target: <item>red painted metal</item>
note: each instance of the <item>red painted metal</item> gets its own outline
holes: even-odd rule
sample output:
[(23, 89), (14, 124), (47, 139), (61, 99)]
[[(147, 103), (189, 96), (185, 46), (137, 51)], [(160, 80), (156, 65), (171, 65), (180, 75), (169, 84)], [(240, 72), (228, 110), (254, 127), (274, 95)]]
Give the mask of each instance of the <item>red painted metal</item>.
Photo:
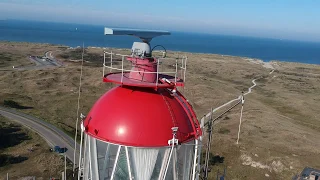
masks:
[(195, 113), (192, 108), (190, 104), (189, 104), (185, 98), (181, 93), (177, 91), (175, 95), (174, 96), (176, 99), (184, 109), (187, 114), (192, 126), (193, 130), (192, 134), (189, 135), (191, 136), (195, 136), (195, 138), (197, 138), (202, 135), (202, 133), (198, 119), (196, 117)]
[(121, 80), (122, 73), (120, 72), (118, 73), (112, 73), (106, 74), (103, 78), (103, 82), (111, 82), (117, 84), (129, 86), (135, 86), (149, 88), (155, 88), (153, 89), (162, 88), (168, 88), (172, 89), (176, 86), (184, 86), (184, 83), (182, 79), (178, 78), (177, 77), (177, 81), (176, 85), (173, 83), (168, 84), (161, 80), (163, 78), (165, 78), (174, 83), (175, 77), (167, 75), (161, 74), (159, 74), (159, 79), (161, 83), (150, 82), (140, 81), (135, 80), (131, 78), (129, 78), (130, 74), (129, 72), (123, 74), (122, 83)]
[(95, 104), (85, 119), (84, 124), (87, 133), (98, 139), (112, 143), (130, 146), (151, 147), (155, 147), (168, 146), (168, 140), (172, 138), (172, 127), (179, 127), (177, 134), (177, 137), (180, 143), (187, 142), (196, 138), (199, 132), (195, 132), (194, 121), (188, 117), (190, 116), (183, 106), (172, 96), (168, 90), (164, 89), (160, 89), (156, 90), (149, 88), (118, 86), (109, 91), (100, 98)]
[(128, 72), (112, 73), (106, 74), (103, 78), (103, 82), (111, 82), (122, 85), (114, 88), (106, 93), (95, 103), (84, 122), (85, 130), (86, 133), (98, 139), (111, 143), (129, 146), (148, 147), (159, 147), (168, 146), (168, 140), (172, 139), (172, 127), (178, 127), (176, 137), (180, 143), (188, 142), (197, 138), (201, 135), (201, 130), (198, 121), (192, 108), (180, 92), (176, 91), (176, 86), (184, 86), (183, 80), (172, 76), (161, 74), (157, 74), (157, 60), (153, 58), (147, 58), (143, 59), (132, 57), (127, 57), (127, 60), (132, 62), (132, 71)]
[(187, 106), (186, 109), (192, 114), (192, 118), (194, 125), (195, 123), (196, 128), (200, 128), (200, 124), (197, 118), (196, 117), (196, 113), (194, 111), (192, 106), (182, 94), (178, 91), (177, 90), (178, 97), (180, 97), (184, 100), (182, 100), (186, 105)]
[[(132, 70), (130, 73), (129, 78), (137, 81), (150, 82), (156, 82), (157, 75), (153, 72), (157, 72), (157, 61), (155, 58), (143, 59), (132, 57), (127, 57), (127, 60), (132, 62)], [(140, 72), (137, 72), (138, 71)]]

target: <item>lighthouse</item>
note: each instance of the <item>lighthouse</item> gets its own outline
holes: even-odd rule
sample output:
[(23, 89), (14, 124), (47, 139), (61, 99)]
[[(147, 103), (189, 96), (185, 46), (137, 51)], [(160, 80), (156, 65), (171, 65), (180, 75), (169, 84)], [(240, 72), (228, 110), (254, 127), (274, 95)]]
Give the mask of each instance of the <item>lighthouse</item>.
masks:
[[(153, 57), (150, 41), (155, 37), (163, 35), (170, 35), (169, 31), (161, 31), (114, 28), (105, 28), (104, 35), (129, 35), (139, 37), (142, 42), (134, 42), (131, 51), (128, 55), (116, 54), (112, 52), (104, 52), (103, 77), (103, 82), (117, 84), (117, 86), (108, 91), (97, 100), (85, 118), (81, 125), (83, 140), (80, 156), (79, 179), (92, 180), (194, 180), (199, 178), (200, 169), (201, 139), (202, 133), (200, 125), (192, 107), (183, 95), (179, 92), (178, 87), (184, 85), (184, 81), (180, 75), (185, 76), (187, 58), (175, 59), (171, 71), (160, 72), (159, 68), (166, 59)], [(130, 68), (124, 65), (129, 62)], [(108, 69), (113, 72), (105, 73)]]

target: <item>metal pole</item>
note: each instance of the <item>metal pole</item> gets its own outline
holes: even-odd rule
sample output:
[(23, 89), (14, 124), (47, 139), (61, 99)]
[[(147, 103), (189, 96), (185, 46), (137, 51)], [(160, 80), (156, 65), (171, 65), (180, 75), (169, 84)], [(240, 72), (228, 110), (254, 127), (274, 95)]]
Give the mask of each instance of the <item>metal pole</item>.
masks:
[(238, 136), (236, 144), (240, 143), (239, 142), (240, 136), (241, 127), (242, 119), (243, 112), (244, 102), (244, 96), (242, 95), (241, 103), (242, 103), (241, 111), (240, 118), (239, 127), (238, 132)]
[(73, 163), (73, 170), (72, 168), (73, 176), (74, 177), (75, 168), (76, 164), (76, 160), (75, 159), (76, 155), (75, 155), (77, 151), (77, 139), (78, 123), (79, 117), (78, 119), (80, 106), (81, 89), (82, 80), (83, 70), (84, 48), (84, 41), (83, 43), (82, 52), (81, 69), (79, 81), (78, 97), (77, 108), (77, 116), (75, 130), (75, 137), (74, 146)]
[(122, 56), (122, 63), (121, 67), (122, 73), (121, 80), (121, 84), (123, 82), (123, 78), (124, 68), (123, 70), (124, 66), (124, 56)]
[(105, 73), (104, 75), (105, 67), (105, 62), (106, 54), (104, 50), (104, 56), (103, 69), (103, 76), (101, 77), (104, 77)]
[(208, 179), (208, 174), (209, 160), (210, 156), (211, 144), (212, 135), (213, 127), (213, 112), (212, 114), (213, 109), (212, 107), (211, 111), (210, 122), (209, 120), (208, 128), (209, 132), (208, 132), (209, 134), (207, 146), (207, 149), (205, 163), (205, 174), (204, 178), (205, 180)]
[(7, 180), (9, 180), (9, 173), (7, 173)]
[(183, 81), (186, 82), (186, 70), (187, 64), (186, 66), (187, 62), (187, 58), (188, 57), (184, 56), (185, 60), (184, 65), (185, 66), (184, 69), (184, 74)]
[(173, 152), (173, 156), (172, 160), (173, 166), (173, 179), (175, 180), (179, 179), (177, 178), (176, 165), (176, 161), (177, 163), (176, 158), (176, 150), (174, 147)]
[[(228, 109), (218, 116), (212, 120), (213, 123), (218, 119), (228, 112), (232, 109), (238, 105), (242, 102), (241, 98), (238, 102)], [(208, 120), (204, 125), (205, 126), (207, 126), (209, 122)]]
[(130, 180), (134, 179), (132, 177), (130, 162), (130, 159), (128, 151), (127, 146), (125, 146), (126, 157), (128, 162), (127, 165), (128, 165), (129, 179)]
[(157, 74), (156, 81), (156, 89), (158, 87), (159, 75), (159, 69), (160, 59), (161, 58), (157, 59), (157, 72), (156, 76)]
[[(181, 58), (181, 65), (180, 69), (181, 69), (180, 73), (180, 77), (183, 78), (184, 65), (184, 60), (185, 59)], [(185, 79), (183, 79), (183, 80), (184, 80)]]
[(175, 63), (176, 68), (175, 73), (175, 86), (177, 83), (177, 79), (178, 67), (177, 68), (178, 64), (177, 60), (178, 61), (176, 58), (176, 65)]
[(112, 72), (113, 60), (113, 52), (111, 50), (110, 62), (111, 60), (110, 65), (111, 63), (110, 74)]
[(198, 154), (198, 139), (196, 139), (195, 142), (195, 149), (194, 153), (193, 166), (192, 176), (192, 180), (195, 180), (196, 176), (196, 172), (197, 160), (198, 156), (197, 158)]
[(65, 180), (64, 172), (62, 172), (62, 180)]
[(219, 170), (218, 168), (216, 180), (219, 180)]
[(80, 155), (79, 159), (78, 170), (78, 179), (80, 179), (80, 175), (82, 170), (82, 162), (81, 164), (82, 156), (82, 151), (83, 145), (82, 147), (83, 139), (83, 131), (84, 131), (82, 127), (83, 127), (83, 121), (81, 121), (81, 132), (80, 147), (80, 154), (78, 155)]
[(64, 171), (65, 173), (64, 174), (65, 180), (66, 180), (66, 173), (67, 175), (66, 170), (66, 154), (64, 152), (64, 158), (65, 164)]

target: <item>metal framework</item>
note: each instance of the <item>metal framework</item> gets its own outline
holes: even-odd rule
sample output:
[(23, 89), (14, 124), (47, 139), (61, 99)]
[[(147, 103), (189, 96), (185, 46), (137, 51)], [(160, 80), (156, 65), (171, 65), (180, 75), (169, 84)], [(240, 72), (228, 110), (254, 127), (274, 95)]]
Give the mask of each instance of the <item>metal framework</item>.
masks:
[[(122, 159), (122, 153), (126, 159), (126, 165), (128, 172), (128, 179), (130, 180), (134, 179), (132, 171), (136, 168), (134, 165), (132, 158), (131, 160), (132, 152), (127, 148), (135, 148), (131, 147), (106, 143), (105, 145), (107, 146), (105, 152), (106, 154), (110, 153), (110, 145), (116, 147), (116, 152), (112, 160), (108, 159), (106, 155), (104, 161), (102, 169), (109, 172), (101, 174), (99, 166), (103, 164), (98, 163), (97, 159), (99, 159), (98, 157), (97, 142), (101, 143), (102, 142), (85, 134), (84, 143), (84, 157), (81, 156), (80, 159), (87, 161), (88, 166), (80, 168), (78, 174), (78, 179), (90, 180), (99, 179), (107, 179), (112, 180), (117, 179), (116, 174), (118, 170), (118, 165), (124, 162), (120, 161), (120, 155)], [(176, 139), (174, 134), (172, 139), (168, 141), (169, 146), (163, 149), (164, 153), (158, 178), (158, 180), (163, 180), (168, 179), (168, 168), (173, 169), (170, 173), (169, 180), (171, 176), (174, 180), (178, 180), (177, 168), (178, 168), (176, 163), (178, 159), (177, 154), (178, 143), (178, 139)], [(184, 172), (184, 174), (178, 176), (183, 178), (187, 177), (191, 177), (191, 180), (198, 180), (200, 173), (200, 160), (199, 156), (201, 151), (201, 144), (200, 146), (198, 138), (194, 143), (183, 145), (186, 147), (190, 146), (194, 146), (195, 142), (195, 147), (191, 157), (187, 154), (186, 154), (185, 158), (190, 159), (190, 164), (192, 167), (192, 172)], [(111, 171), (108, 171), (110, 166), (112, 167)], [(84, 173), (87, 176), (83, 176)], [(184, 169), (189, 169), (187, 168), (181, 168)]]
[[(242, 105), (240, 121), (241, 122), (242, 113), (244, 102), (244, 96), (243, 93), (240, 97), (239, 95), (239, 100), (233, 105), (222, 113), (217, 116), (214, 119), (213, 116), (213, 109), (211, 109), (210, 118), (207, 122), (204, 122), (204, 118), (206, 118), (206, 116), (204, 116), (203, 121), (201, 127), (203, 128), (207, 127), (208, 131), (208, 138), (206, 150), (205, 163), (203, 169), (203, 174), (202, 176), (204, 180), (207, 180), (208, 178), (209, 166), (209, 162), (210, 156), (209, 156), (211, 148), (211, 144), (212, 138), (213, 128), (215, 121), (216, 121), (231, 110), (233, 109), (240, 104)], [(239, 136), (239, 131), (238, 133), (238, 138)], [(225, 173), (224, 171), (224, 175), (225, 177)]]
[[(179, 86), (182, 81), (182, 79), (178, 78), (179, 72), (184, 81), (185, 81), (186, 74), (186, 70), (187, 56), (180, 56), (177, 58), (154, 58), (156, 59), (157, 67), (157, 71), (155, 72), (139, 71), (132, 70), (132, 67), (136, 67), (132, 64), (130, 64), (130, 68), (126, 68), (125, 66), (128, 62), (127, 63), (127, 58), (135, 58), (134, 56), (130, 55), (116, 54), (118, 53), (108, 52), (104, 51), (103, 70), (103, 76), (105, 79), (106, 75), (106, 70), (109, 69), (109, 73), (120, 73), (121, 75), (121, 79), (120, 83), (123, 84), (124, 82), (124, 78), (129, 78), (125, 75), (131, 72), (141, 73), (146, 74), (155, 74), (156, 76), (157, 81), (155, 82), (155, 86), (158, 87), (159, 83), (158, 79), (164, 74), (168, 75), (172, 75), (172, 77), (175, 77), (170, 81), (175, 84), (173, 85)], [(174, 68), (173, 68), (168, 71), (159, 71), (163, 62), (170, 62), (174, 63)], [(120, 57), (121, 61), (121, 62), (117, 61), (117, 57)], [(122, 65), (117, 65), (116, 63), (120, 63)], [(107, 63), (109, 64), (111, 65), (107, 65)]]

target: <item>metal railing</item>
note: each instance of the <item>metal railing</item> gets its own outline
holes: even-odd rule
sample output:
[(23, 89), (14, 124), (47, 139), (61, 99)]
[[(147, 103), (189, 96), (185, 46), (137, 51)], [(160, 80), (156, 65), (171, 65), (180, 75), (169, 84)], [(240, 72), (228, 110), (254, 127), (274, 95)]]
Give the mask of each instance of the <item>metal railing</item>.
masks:
[[(123, 78), (125, 73), (135, 72), (139, 73), (150, 74), (156, 74), (156, 86), (158, 85), (159, 75), (160, 74), (165, 74), (170, 75), (175, 78), (174, 79), (174, 83), (176, 84), (178, 80), (178, 72), (181, 71), (181, 77), (183, 77), (183, 81), (185, 78), (187, 57), (185, 56), (180, 56), (177, 58), (154, 58), (156, 59), (157, 67), (157, 71), (155, 72), (132, 70), (133, 67), (139, 67), (134, 65), (133, 66), (132, 62), (127, 60), (128, 57), (133, 58), (139, 58), (131, 55), (116, 54), (118, 53), (108, 52), (104, 51), (103, 72), (103, 77), (105, 76), (106, 68), (110, 70), (109, 73), (113, 73), (113, 71), (115, 71), (119, 73), (121, 73), (121, 83), (123, 82)], [(174, 61), (175, 65), (174, 63), (175, 68), (173, 69), (172, 67), (172, 71), (168, 70), (164, 71), (159, 71), (160, 68), (161, 70), (161, 65), (170, 62)], [(119, 60), (116, 56), (120, 57), (121, 61), (120, 65), (118, 64)], [(124, 64), (126, 64), (131, 67), (126, 68)]]

